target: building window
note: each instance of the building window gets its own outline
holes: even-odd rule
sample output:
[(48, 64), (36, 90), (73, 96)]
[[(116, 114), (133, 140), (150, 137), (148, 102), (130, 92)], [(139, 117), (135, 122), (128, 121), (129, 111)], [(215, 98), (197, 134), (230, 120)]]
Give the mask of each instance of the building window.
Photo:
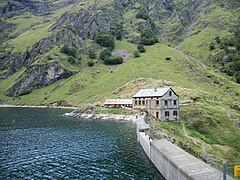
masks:
[(141, 105), (141, 101), (139, 101), (139, 105)]
[(137, 105), (137, 101), (135, 101), (135, 105)]
[(177, 103), (177, 100), (174, 100), (174, 105), (178, 104)]
[(170, 90), (169, 92), (169, 96), (172, 96), (172, 92)]
[(169, 111), (165, 111), (165, 116), (168, 117), (169, 117)]
[(145, 105), (145, 101), (142, 101), (142, 105)]
[(177, 111), (173, 111), (173, 116), (177, 116), (178, 114), (178, 112)]
[(169, 105), (168, 104), (167, 100), (165, 100), (165, 106)]
[(159, 105), (159, 100), (157, 100), (156, 103), (156, 105)]

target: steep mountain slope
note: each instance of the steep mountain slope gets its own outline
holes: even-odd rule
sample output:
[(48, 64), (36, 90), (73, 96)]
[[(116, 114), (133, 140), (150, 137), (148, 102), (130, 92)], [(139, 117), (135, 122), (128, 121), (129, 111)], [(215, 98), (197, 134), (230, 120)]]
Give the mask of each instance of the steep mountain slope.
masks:
[[(95, 103), (100, 104), (105, 98), (130, 97), (141, 88), (146, 87), (172, 86), (180, 96), (181, 101), (185, 106), (181, 106), (183, 125), (175, 124), (168, 125), (160, 124), (161, 128), (164, 129), (184, 147), (197, 156), (210, 163), (222, 164), (224, 160), (230, 163), (240, 163), (240, 86), (237, 82), (239, 57), (238, 41), (239, 11), (239, 2), (233, 0), (227, 1), (201, 0), (203, 1), (183, 0), (110, 0), (106, 1), (94, 0), (70, 0), (66, 1), (58, 0), (10, 0), (0, 3), (0, 103), (19, 104), (47, 104), (78, 105), (84, 103)], [(107, 47), (115, 54), (122, 56), (125, 61), (119, 65), (104, 65), (105, 61), (99, 58), (99, 52)], [(137, 50), (138, 44), (145, 44), (146, 52), (135, 58), (132, 53)], [(227, 73), (228, 67), (232, 71), (232, 77)], [(175, 127), (177, 134), (172, 132), (170, 127)], [(153, 126), (158, 130), (159, 125), (157, 121)], [(97, 58), (89, 56), (97, 53)], [(90, 67), (89, 62), (94, 63)], [(236, 68), (232, 68), (232, 62)], [(63, 50), (64, 44), (67, 49)], [(183, 127), (187, 128), (184, 132)]]

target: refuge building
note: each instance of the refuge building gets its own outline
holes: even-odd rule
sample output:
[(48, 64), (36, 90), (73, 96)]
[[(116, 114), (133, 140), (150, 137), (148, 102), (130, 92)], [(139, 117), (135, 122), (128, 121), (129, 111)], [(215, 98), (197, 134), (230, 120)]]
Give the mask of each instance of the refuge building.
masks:
[(150, 114), (156, 118), (161, 120), (164, 121), (178, 121), (180, 120), (179, 107), (179, 96), (175, 93), (173, 89), (169, 87), (170, 88), (163, 88), (143, 89), (139, 90), (132, 98), (133, 108), (135, 109), (139, 109), (146, 110), (148, 114)]

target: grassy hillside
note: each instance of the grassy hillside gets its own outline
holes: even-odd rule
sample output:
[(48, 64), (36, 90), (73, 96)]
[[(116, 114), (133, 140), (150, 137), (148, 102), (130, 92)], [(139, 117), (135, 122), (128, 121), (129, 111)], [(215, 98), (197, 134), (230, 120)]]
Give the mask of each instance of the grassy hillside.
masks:
[[(223, 159), (227, 160), (230, 163), (236, 163), (240, 161), (238, 152), (240, 148), (240, 133), (235, 124), (236, 120), (240, 117), (239, 112), (231, 107), (240, 102), (240, 92), (239, 85), (231, 81), (226, 77), (211, 69), (204, 66), (199, 65), (197, 61), (193, 61), (176, 49), (161, 44), (157, 44), (146, 48), (146, 53), (142, 53), (140, 58), (131, 58), (125, 61), (123, 65), (109, 66), (104, 65), (100, 62), (92, 67), (86, 67), (87, 57), (83, 60), (82, 66), (85, 66), (79, 73), (68, 79), (60, 81), (41, 89), (36, 90), (29, 94), (15, 98), (11, 98), (4, 95), (4, 92), (11, 84), (24, 70), (20, 71), (1, 82), (1, 101), (5, 103), (16, 104), (51, 104), (63, 100), (68, 102), (69, 104), (77, 106), (83, 103), (100, 103), (107, 98), (129, 98), (141, 88), (158, 87), (172, 86), (180, 96), (181, 103), (186, 102), (190, 103), (186, 106), (181, 107), (182, 121), (185, 122), (186, 132), (184, 133), (181, 124), (164, 124), (157, 121), (155, 126), (161, 126), (161, 128), (168, 130), (172, 136), (183, 143), (190, 144), (196, 144), (190, 148), (202, 158), (206, 152), (211, 157), (204, 160), (221, 164)], [(131, 52), (135, 51), (136, 45), (122, 41), (117, 41), (115, 52), (119, 49)], [(177, 133), (171, 131), (172, 126), (177, 129)], [(170, 62), (164, 58), (171, 56)]]

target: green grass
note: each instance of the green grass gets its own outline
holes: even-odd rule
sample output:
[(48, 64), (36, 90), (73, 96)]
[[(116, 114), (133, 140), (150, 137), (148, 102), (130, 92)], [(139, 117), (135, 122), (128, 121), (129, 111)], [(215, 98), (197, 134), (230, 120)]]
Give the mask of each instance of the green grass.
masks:
[(43, 17), (31, 15), (30, 13), (28, 14), (26, 14), (14, 17), (10, 19), (8, 19), (8, 23), (12, 23), (17, 24), (16, 30), (14, 30), (11, 34), (11, 35), (20, 34), (24, 32), (32, 27), (33, 27), (37, 24), (41, 23), (44, 19)]
[(131, 110), (122, 109), (118, 108), (100, 108), (97, 112), (97, 113), (104, 114), (116, 114), (131, 115), (135, 113)]
[(202, 30), (202, 31), (195, 35), (193, 35), (185, 41), (180, 45), (180, 49), (184, 50), (187, 53), (196, 57), (196, 58), (204, 60), (205, 62), (207, 61), (209, 56), (211, 53), (209, 46), (213, 39), (218, 35), (223, 36), (227, 34), (228, 32), (224, 30), (220, 31), (216, 31), (216, 29), (212, 28), (206, 28)]
[(50, 23), (44, 23), (46, 24), (41, 24), (34, 27), (35, 28), (27, 31), (26, 31), (16, 38), (11, 41), (11, 42), (14, 46), (14, 51), (21, 52), (23, 52), (27, 50), (27, 48), (30, 48), (37, 42), (41, 39), (47, 37), (52, 33), (50, 31), (49, 33), (49, 28), (50, 28), (52, 24)]

